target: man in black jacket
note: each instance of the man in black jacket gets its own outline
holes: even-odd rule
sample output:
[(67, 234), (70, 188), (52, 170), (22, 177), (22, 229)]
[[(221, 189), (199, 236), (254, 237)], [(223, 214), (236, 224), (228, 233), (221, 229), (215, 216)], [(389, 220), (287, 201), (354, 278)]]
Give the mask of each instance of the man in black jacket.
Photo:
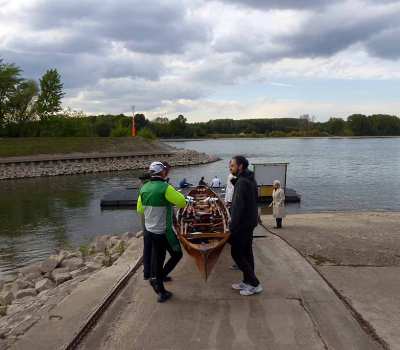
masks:
[(257, 184), (254, 177), (254, 173), (248, 169), (249, 161), (243, 156), (234, 156), (231, 161), (230, 172), (237, 178), (230, 180), (234, 186), (234, 192), (231, 205), (231, 220), (229, 226), (232, 233), (229, 242), (231, 245), (231, 254), (233, 259), (243, 273), (243, 281), (237, 284), (233, 284), (232, 289), (239, 290), (241, 295), (251, 295), (262, 291), (262, 287), (254, 272), (254, 259), (252, 246), (253, 238), (253, 230), (258, 224), (258, 207), (257, 203), (258, 191)]

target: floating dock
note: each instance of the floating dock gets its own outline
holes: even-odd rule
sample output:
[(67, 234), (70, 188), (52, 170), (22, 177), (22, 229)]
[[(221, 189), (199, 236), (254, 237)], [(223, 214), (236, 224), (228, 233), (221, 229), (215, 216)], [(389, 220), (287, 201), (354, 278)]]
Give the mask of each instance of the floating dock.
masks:
[[(126, 188), (116, 189), (107, 194), (101, 199), (100, 204), (101, 207), (129, 206), (136, 206), (138, 195), (138, 187), (132, 188)], [(286, 187), (285, 194), (285, 203), (294, 202), (300, 202), (300, 195), (294, 190)], [(262, 188), (263, 187), (259, 186), (259, 193), (258, 202), (272, 202), (272, 197), (267, 195), (267, 196), (262, 195)], [(224, 186), (219, 188), (213, 188), (211, 189), (219, 195), (223, 200), (225, 196), (225, 190)], [(179, 189), (181, 188), (174, 188), (180, 192), (185, 196), (192, 188)]]

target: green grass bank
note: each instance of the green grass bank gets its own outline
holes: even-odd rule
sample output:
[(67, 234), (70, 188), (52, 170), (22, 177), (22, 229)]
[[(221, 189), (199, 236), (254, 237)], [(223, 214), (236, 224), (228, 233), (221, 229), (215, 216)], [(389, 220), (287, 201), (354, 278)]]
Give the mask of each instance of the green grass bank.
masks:
[(81, 137), (68, 137), (62, 138), (50, 137), (48, 138), (0, 138), (0, 158), (46, 155), (54, 155), (52, 154), (63, 155), (81, 153), (85, 154), (90, 153), (97, 153), (101, 154), (108, 153), (125, 153), (146, 152), (168, 150), (172, 150), (172, 148), (159, 142), (145, 139), (139, 137), (107, 138), (91, 137), (87, 138)]

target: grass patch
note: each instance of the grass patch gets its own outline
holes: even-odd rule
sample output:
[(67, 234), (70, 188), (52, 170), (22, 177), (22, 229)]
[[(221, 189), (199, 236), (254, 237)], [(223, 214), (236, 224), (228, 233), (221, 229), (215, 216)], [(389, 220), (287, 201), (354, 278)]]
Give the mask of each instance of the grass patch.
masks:
[(134, 138), (130, 137), (116, 138), (84, 137), (65, 137), (63, 138), (55, 137), (41, 138), (0, 138), (0, 158), (11, 157), (30, 156), (60, 154), (87, 153), (129, 153), (162, 150), (163, 148), (153, 141), (138, 137)]
[(314, 260), (314, 261), (317, 266), (322, 266), (322, 265), (327, 263), (337, 265), (340, 263), (338, 261), (329, 259), (322, 256), (318, 254), (310, 254), (309, 257)]
[(82, 254), (87, 255), (91, 255), (95, 253), (95, 248), (93, 244), (95, 239), (94, 237), (89, 237), (85, 235), (83, 235), (84, 239), (84, 242), (77, 250), (81, 252)]
[(8, 305), (4, 305), (6, 306), (1, 306), (0, 309), (0, 317), (6, 316), (7, 314)]

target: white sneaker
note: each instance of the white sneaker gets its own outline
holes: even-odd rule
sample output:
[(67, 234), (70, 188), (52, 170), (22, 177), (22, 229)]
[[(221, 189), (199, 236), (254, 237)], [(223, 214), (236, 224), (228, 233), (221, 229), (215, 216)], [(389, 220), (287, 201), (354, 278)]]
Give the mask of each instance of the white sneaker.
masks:
[(242, 289), (240, 292), (240, 294), (245, 296), (252, 295), (256, 293), (258, 293), (262, 291), (262, 287), (260, 283), (257, 287), (254, 287), (250, 285), (248, 285), (246, 289)]
[(238, 290), (243, 290), (247, 289), (250, 285), (249, 285), (245, 283), (242, 282), (238, 284), (233, 284), (232, 287), (233, 289)]

